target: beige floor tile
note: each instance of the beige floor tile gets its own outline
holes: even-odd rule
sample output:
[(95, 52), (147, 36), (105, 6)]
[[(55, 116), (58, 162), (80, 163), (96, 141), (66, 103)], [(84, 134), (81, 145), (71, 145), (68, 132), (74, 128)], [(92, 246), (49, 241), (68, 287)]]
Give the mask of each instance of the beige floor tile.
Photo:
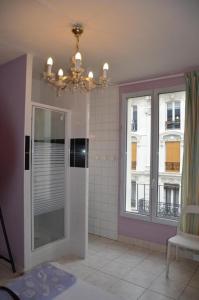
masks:
[(156, 251), (152, 251), (147, 258), (148, 259), (158, 263), (162, 263), (162, 264), (166, 265), (166, 255), (165, 253), (161, 253)]
[(139, 264), (138, 269), (141, 270), (142, 270), (150, 274), (158, 275), (163, 272), (166, 268), (165, 264), (164, 263), (159, 261), (157, 262), (153, 260), (149, 259), (149, 256), (148, 258), (144, 260)]
[(137, 265), (143, 261), (144, 259), (145, 258), (141, 257), (138, 256), (132, 254), (134, 253), (128, 254), (130, 253), (126, 253), (124, 254), (123, 254), (116, 258), (115, 261), (119, 262), (117, 263), (122, 263), (131, 265), (133, 267)]
[(81, 261), (82, 260), (78, 257), (73, 255), (68, 255), (70, 256), (65, 256), (60, 258), (60, 259), (57, 260), (58, 263), (63, 264), (72, 263), (72, 262), (76, 263)]
[(82, 264), (84, 264), (90, 267), (92, 267), (96, 269), (100, 269), (111, 261), (110, 257), (108, 258), (104, 256), (92, 255), (94, 256), (87, 257), (86, 259), (82, 260)]
[(180, 277), (180, 280), (176, 279), (174, 280), (169, 278), (168, 280), (166, 277), (164, 272), (162, 275), (158, 276), (158, 277), (151, 285), (149, 289), (164, 295), (168, 297), (172, 297), (175, 299), (177, 299), (180, 295), (187, 284), (187, 281), (183, 280), (182, 281)]
[(158, 293), (148, 290), (146, 290), (143, 295), (138, 299), (141, 300), (170, 300), (173, 298), (169, 298)]
[(198, 293), (199, 291), (199, 273), (195, 273), (197, 274), (194, 274), (190, 282), (189, 281), (189, 286), (193, 287), (194, 288), (198, 289)]
[(192, 287), (187, 287), (179, 299), (182, 300), (199, 300), (199, 290)]
[(66, 265), (61, 264), (57, 264), (56, 266), (69, 273), (71, 273), (77, 277), (83, 280), (93, 273), (95, 272), (95, 270), (85, 265), (81, 264), (74, 264), (70, 263), (72, 264), (64, 264)]
[(108, 248), (106, 248), (102, 250), (101, 251), (96, 253), (96, 255), (99, 255), (97, 256), (105, 258), (111, 260), (112, 260), (119, 257), (122, 254), (121, 251), (115, 249), (111, 249), (109, 246)]
[(108, 274), (122, 279), (123, 278), (128, 274), (129, 274), (132, 269), (132, 267), (130, 264), (120, 263), (116, 262), (118, 261), (112, 260), (114, 261), (110, 262), (101, 268), (101, 271)]
[(91, 284), (101, 288), (105, 290), (109, 290), (114, 284), (117, 280), (117, 279), (112, 276), (103, 273), (99, 271), (96, 271), (94, 272), (86, 278), (85, 277), (85, 281)]
[(190, 262), (190, 266), (188, 262), (185, 263), (183, 262), (176, 262), (176, 261), (170, 264), (169, 274), (169, 278), (172, 280), (176, 280), (181, 281), (187, 283), (191, 278), (196, 270), (197, 266), (191, 263)]
[(128, 246), (128, 250), (127, 253), (132, 254), (132, 255), (144, 258), (148, 257), (151, 254), (151, 250), (150, 250), (143, 248), (135, 246), (130, 246), (129, 248)]
[(192, 274), (196, 271), (198, 267), (198, 263), (194, 261), (186, 259), (187, 260), (183, 259), (181, 259), (177, 261), (176, 260), (171, 263), (170, 266), (171, 272), (172, 270), (175, 271), (184, 272), (188, 273), (192, 273)]
[(148, 288), (152, 283), (153, 281), (157, 276), (157, 275), (152, 274), (149, 272), (144, 271), (146, 270), (140, 269), (137, 267), (133, 269), (128, 275), (124, 277), (124, 280), (126, 280), (130, 282), (138, 285), (142, 287)]
[(138, 299), (138, 297), (140, 297), (144, 291), (145, 289), (141, 287), (135, 285), (131, 283), (126, 282), (122, 280), (118, 280), (110, 289), (108, 289), (109, 292), (118, 296), (122, 298), (120, 299), (131, 300)]

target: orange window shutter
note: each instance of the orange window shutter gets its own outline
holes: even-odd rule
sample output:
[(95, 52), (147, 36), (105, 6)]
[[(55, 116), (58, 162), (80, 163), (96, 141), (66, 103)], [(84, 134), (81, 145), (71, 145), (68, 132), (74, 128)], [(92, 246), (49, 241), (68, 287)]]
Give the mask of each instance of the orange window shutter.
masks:
[(166, 142), (166, 162), (175, 162), (179, 163), (180, 161), (180, 142)]
[(136, 162), (137, 158), (137, 143), (133, 142), (132, 145), (132, 162)]

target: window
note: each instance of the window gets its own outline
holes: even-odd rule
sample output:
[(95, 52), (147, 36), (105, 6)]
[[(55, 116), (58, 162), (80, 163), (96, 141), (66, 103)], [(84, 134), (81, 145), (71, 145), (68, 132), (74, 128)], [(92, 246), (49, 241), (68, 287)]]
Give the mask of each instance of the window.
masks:
[(136, 142), (132, 142), (132, 157), (131, 166), (132, 170), (136, 170), (136, 166), (137, 156), (137, 143)]
[(176, 141), (178, 142), (167, 142), (165, 143), (166, 151), (166, 158), (165, 167), (165, 171), (172, 172), (179, 172), (180, 170), (180, 142)]
[[(158, 196), (156, 208), (156, 216), (160, 218), (169, 219), (175, 219), (179, 217), (180, 204), (179, 189), (180, 191), (183, 150), (184, 126), (185, 98), (185, 91), (178, 91), (180, 92), (168, 93), (163, 93), (158, 95), (159, 101), (159, 160), (158, 183)], [(167, 107), (167, 121), (168, 119), (168, 115), (172, 117), (173, 123), (170, 123), (171, 129), (175, 128), (175, 134), (170, 131), (165, 131), (164, 124), (164, 117), (165, 115), (164, 108)], [(178, 126), (179, 122), (176, 123), (176, 120), (181, 120), (181, 126)], [(168, 114), (168, 109), (173, 112)]]
[[(124, 176), (125, 180), (122, 192), (126, 200), (122, 203), (123, 214), (129, 217), (141, 218), (147, 220), (164, 223), (170, 223), (174, 221), (179, 217), (180, 211), (180, 191), (183, 150), (184, 122), (185, 98), (185, 92), (181, 90), (169, 92), (169, 88), (167, 93), (162, 93), (155, 90), (145, 94), (130, 95), (129, 97), (125, 95), (126, 103), (124, 100), (125, 109), (122, 110), (126, 112), (123, 118), (123, 123), (127, 126), (123, 129), (124, 137), (122, 134), (122, 148), (125, 154), (125, 164), (123, 164)], [(132, 126), (133, 107), (136, 107), (136, 112), (139, 111), (139, 126), (136, 132)], [(164, 127), (168, 122), (168, 128)], [(175, 129), (174, 131), (168, 129)]]
[(179, 129), (180, 127), (181, 118), (180, 117), (180, 101), (172, 101), (167, 103), (167, 116), (166, 125), (166, 129)]
[(137, 105), (132, 105), (132, 121), (131, 125), (132, 131), (135, 131), (133, 132), (137, 131)]
[[(127, 147), (127, 161), (126, 176), (127, 180), (126, 189), (126, 198), (125, 211), (143, 215), (148, 215), (149, 213), (150, 174), (150, 148), (151, 144), (150, 139), (151, 115), (151, 96), (146, 96), (142, 97), (128, 98), (127, 109), (127, 137), (126, 141)], [(132, 127), (132, 109), (137, 116), (137, 109), (141, 117), (139, 123), (136, 134)]]

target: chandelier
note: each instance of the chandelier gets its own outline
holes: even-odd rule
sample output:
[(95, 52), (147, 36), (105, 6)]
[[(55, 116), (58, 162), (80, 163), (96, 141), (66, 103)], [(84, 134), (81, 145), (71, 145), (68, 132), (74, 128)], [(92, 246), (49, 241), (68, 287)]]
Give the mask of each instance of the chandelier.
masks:
[(97, 87), (106, 87), (108, 83), (108, 72), (109, 66), (106, 61), (103, 66), (101, 73), (98, 79), (95, 79), (92, 71), (90, 71), (86, 74), (85, 70), (82, 66), (82, 56), (79, 49), (79, 39), (83, 32), (83, 28), (81, 24), (75, 24), (72, 28), (72, 32), (76, 39), (76, 46), (75, 53), (72, 58), (71, 67), (69, 73), (65, 75), (63, 69), (59, 69), (57, 74), (52, 72), (53, 60), (51, 57), (48, 58), (45, 72), (43, 73), (43, 77), (45, 81), (49, 83), (57, 89), (58, 96), (62, 90), (68, 89), (72, 91), (78, 90), (87, 92)]

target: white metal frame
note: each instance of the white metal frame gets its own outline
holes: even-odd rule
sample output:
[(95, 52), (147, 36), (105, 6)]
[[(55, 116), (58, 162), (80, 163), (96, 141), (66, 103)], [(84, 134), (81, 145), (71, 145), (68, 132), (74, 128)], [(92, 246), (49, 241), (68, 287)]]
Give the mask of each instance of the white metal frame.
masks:
[[(120, 158), (121, 156), (120, 165), (120, 215), (125, 217), (138, 219), (150, 222), (163, 224), (177, 226), (178, 221), (167, 219), (161, 218), (156, 216), (156, 204), (158, 200), (158, 175), (159, 135), (159, 94), (168, 93), (172, 93), (186, 90), (185, 89), (185, 85), (178, 85), (165, 88), (150, 90), (139, 91), (139, 92), (123, 94), (122, 97), (122, 101), (120, 105), (120, 126), (121, 130), (120, 137)], [(151, 215), (149, 216), (142, 215), (131, 212), (127, 212), (125, 209), (126, 195), (126, 161), (127, 157), (126, 142), (127, 127), (126, 129), (127, 119), (127, 102), (129, 98), (141, 97), (144, 96), (151, 96), (151, 152), (150, 175), (150, 193), (151, 211)]]
[[(168, 279), (169, 273), (170, 258), (171, 252), (171, 247), (172, 245), (175, 246), (176, 261), (178, 258), (178, 247), (180, 247), (194, 251), (199, 251), (199, 236), (187, 233), (181, 231), (180, 224), (179, 222), (177, 230), (177, 235), (169, 239), (167, 245), (167, 259), (166, 276)], [(197, 205), (187, 205), (182, 209), (181, 216), (185, 216), (187, 214), (192, 214), (199, 215), (199, 206)]]
[[(125, 217), (145, 220), (146, 221), (150, 221), (150, 216), (148, 216), (127, 212), (125, 208), (126, 204), (126, 174), (127, 152), (126, 146), (127, 124), (127, 103), (129, 98), (131, 98), (149, 96), (153, 99), (153, 91), (150, 90), (148, 91), (139, 92), (135, 93), (131, 93), (123, 94), (122, 97), (121, 109), (120, 120), (121, 135), (120, 136), (120, 159), (121, 157), (120, 164), (120, 215)], [(152, 119), (151, 117), (151, 121), (152, 123)], [(150, 171), (151, 173), (151, 169), (150, 167)], [(150, 198), (151, 200), (151, 196), (150, 194)], [(152, 105), (151, 108), (152, 110)]]
[[(68, 242), (70, 238), (70, 180), (70, 174), (69, 157), (70, 153), (69, 149), (70, 145), (68, 144), (66, 148), (66, 155), (68, 163), (66, 173), (67, 171), (66, 178), (67, 176), (66, 185), (66, 190), (67, 192), (66, 197), (67, 201), (66, 206), (65, 213), (68, 213), (66, 220), (65, 225), (66, 238), (56, 241), (38, 248), (33, 251), (32, 248), (32, 207), (31, 190), (32, 192), (31, 183), (31, 169), (25, 171), (24, 174), (24, 231), (24, 253), (25, 257), (24, 262), (24, 267), (26, 271), (41, 260), (45, 260), (48, 256), (59, 255), (63, 255), (62, 250), (63, 247), (67, 249)], [(26, 102), (25, 113), (26, 120), (25, 123), (25, 135), (32, 136), (32, 111), (34, 106), (40, 108), (47, 109), (55, 111), (63, 112), (67, 115), (67, 119), (65, 123), (66, 127), (66, 140), (70, 141), (71, 133), (71, 111), (66, 109), (54, 106), (43, 104), (39, 102), (31, 102), (31, 80), (27, 88), (27, 93), (28, 93)], [(56, 252), (55, 254), (52, 246), (56, 244)], [(31, 162), (29, 167), (31, 168)]]

